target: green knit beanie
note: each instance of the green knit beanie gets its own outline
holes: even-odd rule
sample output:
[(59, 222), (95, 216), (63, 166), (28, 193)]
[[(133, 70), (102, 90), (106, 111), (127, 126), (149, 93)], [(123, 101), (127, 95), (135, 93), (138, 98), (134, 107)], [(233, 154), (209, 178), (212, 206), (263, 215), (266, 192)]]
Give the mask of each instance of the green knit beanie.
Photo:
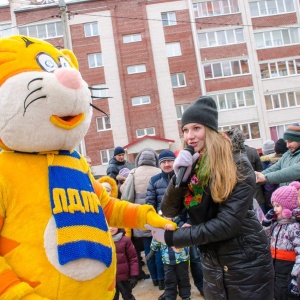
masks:
[(285, 132), (284, 131), (283, 139), (286, 140), (291, 141), (300, 142), (300, 127), (298, 126), (288, 126)]

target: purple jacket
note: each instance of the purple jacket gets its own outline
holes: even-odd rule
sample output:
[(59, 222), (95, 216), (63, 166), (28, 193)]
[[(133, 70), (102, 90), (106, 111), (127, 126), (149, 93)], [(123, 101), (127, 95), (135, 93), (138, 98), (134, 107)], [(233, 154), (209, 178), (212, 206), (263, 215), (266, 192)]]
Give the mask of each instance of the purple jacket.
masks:
[(113, 236), (116, 248), (117, 260), (117, 268), (116, 281), (122, 281), (130, 279), (131, 276), (138, 276), (139, 272), (138, 259), (137, 254), (131, 239), (124, 235), (124, 231), (119, 229), (118, 233)]

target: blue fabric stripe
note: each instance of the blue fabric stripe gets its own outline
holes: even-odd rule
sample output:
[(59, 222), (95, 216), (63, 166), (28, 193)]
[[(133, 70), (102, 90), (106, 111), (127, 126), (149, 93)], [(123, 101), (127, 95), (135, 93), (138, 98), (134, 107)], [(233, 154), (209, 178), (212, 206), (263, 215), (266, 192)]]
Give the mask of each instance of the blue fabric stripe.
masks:
[(54, 215), (57, 227), (60, 228), (72, 226), (88, 226), (92, 227), (97, 228), (106, 232), (108, 229), (107, 225), (103, 211), (101, 207), (99, 207), (99, 213), (93, 213), (89, 212), (84, 214), (80, 212), (74, 212), (74, 214), (68, 213), (63, 213)]
[[(78, 241), (58, 246), (58, 250), (59, 264), (64, 265), (71, 261), (76, 260), (81, 258), (85, 258), (94, 259), (103, 262), (108, 268), (112, 262), (112, 250), (104, 245), (88, 241)], [(72, 255), (69, 254), (72, 253)]]
[(80, 159), (80, 156), (78, 152), (74, 150), (74, 152), (73, 150), (71, 154), (70, 151), (66, 150), (60, 150), (59, 153), (59, 155), (64, 155), (79, 159)]
[(64, 167), (60, 166), (51, 166), (49, 167), (50, 177), (50, 188), (51, 190), (55, 188), (61, 188), (65, 189), (72, 188), (80, 191), (81, 190), (93, 192), (93, 187), (91, 182), (89, 178), (86, 174), (79, 170)]

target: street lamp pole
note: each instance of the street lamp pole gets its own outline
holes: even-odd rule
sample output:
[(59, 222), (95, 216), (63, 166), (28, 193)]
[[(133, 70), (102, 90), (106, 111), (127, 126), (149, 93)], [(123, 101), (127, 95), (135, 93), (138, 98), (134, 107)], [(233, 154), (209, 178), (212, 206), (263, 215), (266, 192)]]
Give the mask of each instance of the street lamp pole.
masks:
[(63, 37), (64, 41), (64, 48), (67, 49), (72, 50), (72, 46), (70, 34), (69, 18), (67, 9), (66, 4), (64, 0), (59, 0), (59, 4), (58, 2), (59, 8), (59, 15), (62, 20)]

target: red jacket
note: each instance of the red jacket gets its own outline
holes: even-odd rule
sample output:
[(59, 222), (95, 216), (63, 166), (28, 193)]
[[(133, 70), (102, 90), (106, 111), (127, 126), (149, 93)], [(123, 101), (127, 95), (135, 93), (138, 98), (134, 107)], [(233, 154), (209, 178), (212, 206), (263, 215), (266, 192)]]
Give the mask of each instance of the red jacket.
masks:
[(113, 236), (115, 242), (117, 257), (117, 270), (116, 281), (121, 281), (128, 280), (132, 276), (138, 276), (139, 272), (138, 259), (137, 254), (131, 239), (124, 235), (124, 231), (119, 229), (119, 232)]

